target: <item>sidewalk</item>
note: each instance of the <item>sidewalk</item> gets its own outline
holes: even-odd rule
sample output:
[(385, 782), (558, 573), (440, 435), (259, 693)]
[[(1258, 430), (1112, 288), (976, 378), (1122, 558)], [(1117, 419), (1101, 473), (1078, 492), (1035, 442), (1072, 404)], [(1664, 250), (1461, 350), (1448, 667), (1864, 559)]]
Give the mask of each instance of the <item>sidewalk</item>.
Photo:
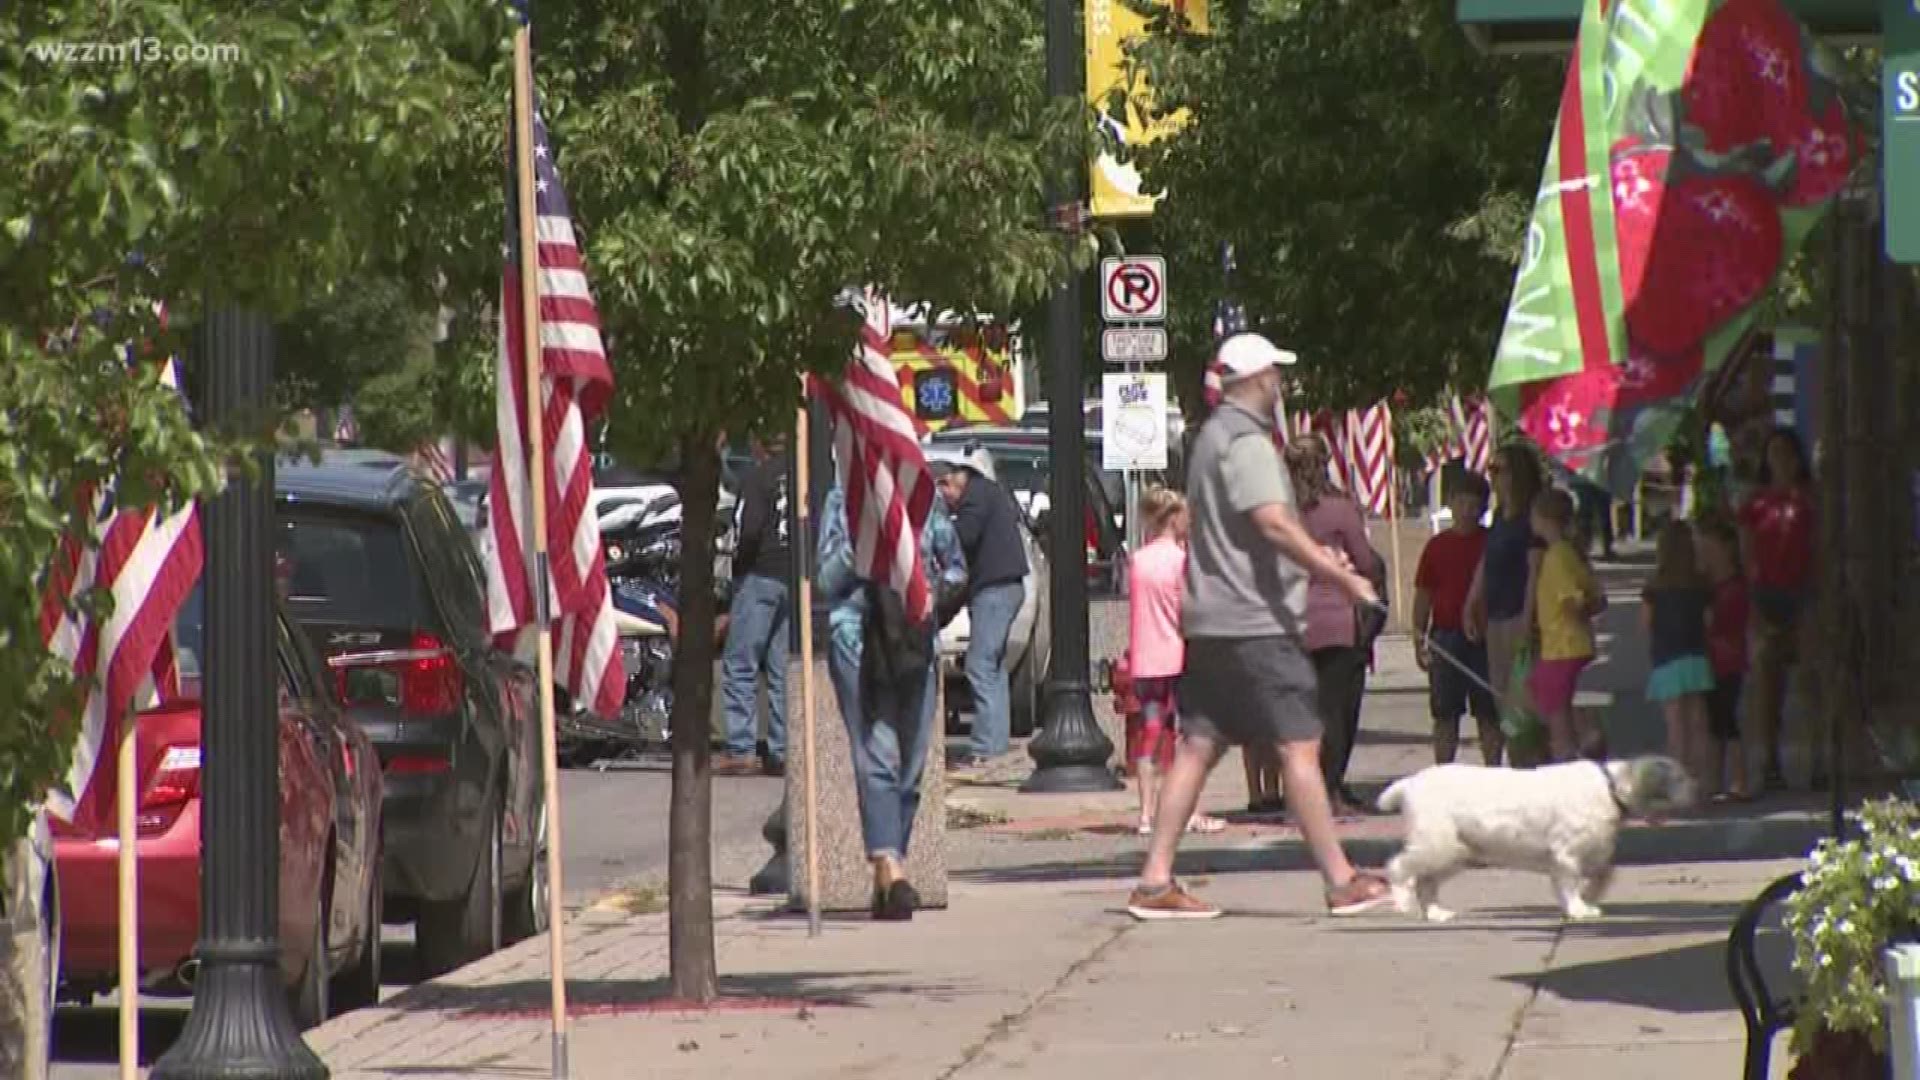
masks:
[[(1144, 843), (1132, 833), (1134, 795), (1024, 796), (1007, 783), (956, 790), (950, 846), (953, 906), (904, 925), (833, 919), (811, 940), (803, 922), (731, 892), (718, 897), (723, 1008), (690, 1012), (665, 1001), (666, 916), (627, 916), (590, 909), (569, 927), (573, 1077), (827, 1078), (1336, 1077), (1520, 1080), (1738, 1075), (1742, 1031), (1723, 979), (1722, 941), (1738, 905), (1795, 864), (1824, 826), (1811, 801), (1767, 802), (1736, 818), (1718, 809), (1662, 828), (1633, 828), (1623, 838), (1619, 876), (1597, 923), (1562, 924), (1543, 878), (1484, 869), (1460, 875), (1444, 893), (1460, 921), (1433, 928), (1391, 913), (1330, 920), (1296, 834), (1281, 820), (1240, 821), (1224, 835), (1191, 838), (1180, 869), (1197, 891), (1228, 908), (1231, 917), (1207, 924), (1135, 925), (1121, 909)], [(548, 1071), (546, 948), (541, 938), (310, 1033), (337, 1080), (546, 1077)], [(1354, 770), (1363, 793), (1429, 761), (1425, 696), (1405, 641), (1385, 642)], [(1371, 817), (1342, 825), (1357, 861), (1377, 866), (1397, 847), (1398, 821)], [(1209, 786), (1207, 807), (1221, 813), (1244, 805), (1238, 762), (1229, 759)]]

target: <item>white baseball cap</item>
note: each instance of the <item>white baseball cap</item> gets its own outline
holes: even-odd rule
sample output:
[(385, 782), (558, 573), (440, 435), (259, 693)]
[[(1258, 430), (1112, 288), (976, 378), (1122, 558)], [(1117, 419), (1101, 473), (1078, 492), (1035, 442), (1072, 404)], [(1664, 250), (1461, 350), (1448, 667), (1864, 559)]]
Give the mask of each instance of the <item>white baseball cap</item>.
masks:
[(1229, 383), (1257, 375), (1271, 367), (1292, 365), (1298, 362), (1297, 354), (1279, 348), (1264, 336), (1254, 333), (1241, 333), (1226, 339), (1219, 347), (1216, 358), (1221, 368), (1222, 383)]

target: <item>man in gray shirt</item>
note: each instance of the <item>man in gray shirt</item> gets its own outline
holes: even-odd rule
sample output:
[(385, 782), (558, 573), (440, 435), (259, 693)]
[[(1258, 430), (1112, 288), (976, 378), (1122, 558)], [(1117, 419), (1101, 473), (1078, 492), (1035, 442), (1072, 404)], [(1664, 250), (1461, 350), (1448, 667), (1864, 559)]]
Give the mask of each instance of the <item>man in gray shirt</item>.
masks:
[(1129, 913), (1142, 920), (1214, 918), (1222, 912), (1187, 892), (1172, 876), (1178, 843), (1206, 781), (1228, 745), (1273, 745), (1279, 752), (1286, 800), (1324, 878), (1329, 909), (1336, 915), (1360, 913), (1390, 902), (1390, 888), (1378, 874), (1355, 871), (1339, 842), (1319, 760), (1321, 731), (1314, 669), (1302, 646), (1309, 575), (1334, 581), (1358, 603), (1379, 604), (1374, 588), (1343, 556), (1314, 542), (1297, 517), (1292, 487), (1274, 441), (1274, 417), (1282, 389), (1281, 367), (1297, 359), (1257, 334), (1239, 334), (1221, 343), (1217, 358), (1223, 378), (1223, 401), (1201, 430), (1189, 458), (1188, 495), (1192, 519), (1182, 612), (1187, 664), (1179, 691), (1183, 737), (1160, 796), (1156, 824), (1140, 883), (1129, 899)]

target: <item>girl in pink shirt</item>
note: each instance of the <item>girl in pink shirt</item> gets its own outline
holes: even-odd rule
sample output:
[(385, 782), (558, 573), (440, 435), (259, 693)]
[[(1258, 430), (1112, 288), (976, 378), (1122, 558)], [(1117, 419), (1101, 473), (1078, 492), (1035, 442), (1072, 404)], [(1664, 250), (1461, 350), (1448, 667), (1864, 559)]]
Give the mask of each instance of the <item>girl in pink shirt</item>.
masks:
[[(1158, 486), (1144, 495), (1140, 507), (1146, 540), (1129, 560), (1129, 599), (1130, 633), (1128, 663), (1137, 709), (1128, 715), (1129, 739), (1140, 791), (1139, 834), (1152, 835), (1152, 813), (1156, 805), (1157, 771), (1171, 766), (1177, 721), (1177, 685), (1184, 666), (1184, 643), (1181, 630), (1181, 608), (1189, 518), (1183, 495)], [(1224, 828), (1225, 822), (1196, 812), (1187, 824), (1190, 831), (1212, 833)]]

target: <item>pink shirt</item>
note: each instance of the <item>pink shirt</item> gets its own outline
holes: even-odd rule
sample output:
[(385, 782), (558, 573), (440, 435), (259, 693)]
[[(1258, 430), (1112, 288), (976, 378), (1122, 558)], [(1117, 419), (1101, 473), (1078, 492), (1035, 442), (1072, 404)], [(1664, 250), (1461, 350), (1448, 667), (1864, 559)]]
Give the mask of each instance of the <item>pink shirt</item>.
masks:
[(1182, 587), (1187, 555), (1185, 548), (1168, 536), (1142, 546), (1129, 561), (1130, 644), (1128, 653), (1130, 672), (1133, 678), (1158, 678), (1181, 674), (1184, 666), (1184, 643), (1181, 632)]
[[(1319, 545), (1344, 552), (1359, 572), (1364, 573), (1373, 567), (1373, 553), (1367, 538), (1365, 522), (1352, 499), (1329, 493), (1312, 508), (1301, 513), (1301, 519), (1306, 530)], [(1304, 645), (1308, 651), (1334, 647), (1352, 647), (1356, 645), (1356, 623), (1354, 602), (1333, 583), (1315, 577), (1309, 585)]]

